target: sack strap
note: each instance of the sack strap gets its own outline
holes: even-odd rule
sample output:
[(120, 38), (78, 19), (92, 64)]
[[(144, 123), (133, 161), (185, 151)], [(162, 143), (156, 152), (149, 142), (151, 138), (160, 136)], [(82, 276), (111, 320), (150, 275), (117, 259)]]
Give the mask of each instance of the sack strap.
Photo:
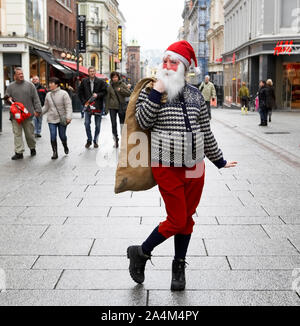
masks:
[(50, 96), (55, 107), (58, 114), (60, 118), (61, 121), (61, 116), (57, 107), (53, 98), (52, 93), (50, 93)]

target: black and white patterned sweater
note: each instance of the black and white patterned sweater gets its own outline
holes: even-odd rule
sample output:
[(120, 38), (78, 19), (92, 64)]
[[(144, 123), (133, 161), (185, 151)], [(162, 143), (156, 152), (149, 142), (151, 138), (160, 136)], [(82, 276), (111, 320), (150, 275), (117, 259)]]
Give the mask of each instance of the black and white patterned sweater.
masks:
[(198, 89), (188, 84), (186, 84), (182, 92), (177, 98), (170, 102), (162, 103), (162, 94), (154, 89), (151, 90), (150, 95), (145, 89), (140, 92), (136, 107), (136, 118), (140, 126), (144, 130), (151, 130), (151, 152), (152, 162), (159, 163), (168, 166), (184, 166), (191, 167), (201, 162), (206, 157), (216, 165), (220, 169), (224, 167), (228, 163), (223, 159), (223, 155), (211, 130), (207, 107), (203, 97)]

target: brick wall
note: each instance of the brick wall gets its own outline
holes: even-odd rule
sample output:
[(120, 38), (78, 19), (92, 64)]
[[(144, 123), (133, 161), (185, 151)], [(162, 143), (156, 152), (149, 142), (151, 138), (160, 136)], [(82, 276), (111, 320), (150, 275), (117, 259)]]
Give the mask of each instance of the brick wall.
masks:
[[(47, 9), (48, 15), (47, 19), (48, 33), (48, 41), (50, 45), (54, 48), (58, 49), (66, 49), (72, 51), (76, 46), (76, 9), (75, 0), (66, 1), (62, 0), (47, 0)], [(70, 8), (67, 7), (67, 5), (63, 5), (63, 3), (71, 3)]]

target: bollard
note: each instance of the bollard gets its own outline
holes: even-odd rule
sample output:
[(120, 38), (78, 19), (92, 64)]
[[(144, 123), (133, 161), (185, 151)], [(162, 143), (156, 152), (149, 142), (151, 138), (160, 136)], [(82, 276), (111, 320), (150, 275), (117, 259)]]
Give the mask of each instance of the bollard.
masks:
[(2, 133), (2, 119), (3, 105), (1, 95), (0, 93), (0, 133)]

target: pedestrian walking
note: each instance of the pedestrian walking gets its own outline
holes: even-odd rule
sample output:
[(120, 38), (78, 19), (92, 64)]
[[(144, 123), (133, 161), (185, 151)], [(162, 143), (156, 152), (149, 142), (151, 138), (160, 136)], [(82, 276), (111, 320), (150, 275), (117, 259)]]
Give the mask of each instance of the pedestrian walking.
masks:
[(8, 86), (5, 97), (7, 103), (11, 104), (12, 101), (22, 103), (29, 112), (30, 112), (31, 116), (20, 124), (10, 114), (10, 119), (12, 123), (12, 127), (14, 135), (15, 154), (12, 158), (12, 160), (18, 160), (23, 159), (23, 154), (25, 150), (23, 138), (23, 130), (25, 135), (26, 141), (31, 153), (31, 157), (36, 155), (36, 142), (34, 132), (33, 116), (39, 117), (42, 111), (41, 103), (35, 86), (30, 82), (24, 80), (23, 68), (17, 67), (14, 72), (15, 81)]
[(244, 82), (243, 81), (242, 86), (239, 91), (239, 96), (241, 100), (241, 109), (243, 114), (248, 114), (249, 101), (250, 95), (249, 90), (246, 85), (246, 82)]
[[(82, 104), (84, 107), (85, 122), (85, 126), (87, 137), (87, 142), (85, 146), (87, 149), (91, 147), (92, 143), (94, 143), (94, 148), (99, 148), (98, 142), (101, 129), (102, 115), (104, 107), (104, 98), (107, 92), (107, 86), (105, 81), (96, 77), (96, 71), (94, 67), (91, 67), (88, 69), (89, 77), (84, 79), (79, 86), (78, 95)], [(94, 116), (95, 124), (95, 130), (94, 137), (92, 136), (91, 127), (92, 116)]]
[[(41, 103), (42, 108), (44, 106), (47, 90), (45, 87), (40, 84), (40, 79), (37, 75), (32, 78), (32, 82), (35, 86)], [(41, 114), (39, 117), (35, 117), (33, 118), (35, 129), (34, 131), (35, 135), (36, 138), (40, 138), (42, 137), (41, 135), (42, 127), (43, 117)]]
[(267, 99), (266, 82), (262, 80), (263, 81), (260, 81), (258, 94), (259, 102), (259, 112), (261, 120), (261, 123), (258, 125), (264, 127), (268, 126), (268, 116)]
[(199, 88), (205, 100), (208, 111), (210, 121), (212, 119), (211, 108), (211, 100), (215, 101), (216, 99), (216, 90), (213, 83), (211, 81), (210, 83), (210, 78), (207, 74), (207, 76), (205, 76), (205, 81), (201, 83), (200, 87)]
[(117, 148), (119, 147), (119, 139), (117, 127), (117, 115), (119, 118), (121, 129), (121, 131), (125, 121), (126, 114), (126, 110), (128, 103), (125, 98), (128, 97), (132, 94), (129, 88), (123, 81), (122, 83), (119, 73), (115, 72), (112, 72), (110, 78), (111, 78), (111, 82), (109, 86), (106, 101), (106, 109), (109, 110), (111, 121), (112, 128), (112, 132), (114, 139), (114, 147)]
[[(193, 59), (197, 67), (197, 61), (195, 53), (191, 45), (186, 41), (179, 41), (170, 46), (165, 53), (163, 61), (157, 73), (157, 81), (150, 93), (145, 89), (141, 91), (136, 107), (136, 118), (142, 130), (152, 130), (152, 171), (164, 201), (168, 215), (166, 221), (162, 222), (151, 234), (142, 245), (130, 246), (127, 250), (127, 255), (130, 261), (129, 271), (132, 278), (135, 282), (140, 284), (144, 282), (145, 277), (144, 273), (146, 264), (150, 259), (154, 249), (169, 238), (174, 237), (175, 255), (172, 265), (172, 274), (171, 291), (184, 291), (186, 284), (185, 276), (186, 256), (193, 231), (194, 222), (193, 217), (199, 204), (204, 186), (205, 172), (204, 159), (205, 155), (214, 163), (217, 168), (228, 168), (235, 167), (237, 162), (226, 162), (211, 130), (208, 112), (205, 100), (197, 88), (186, 83), (185, 78)], [(193, 159), (183, 159), (182, 150), (192, 152)], [(164, 145), (170, 143), (170, 130), (172, 133), (171, 149)], [(191, 142), (183, 142), (182, 139), (190, 136)], [(164, 100), (166, 92), (168, 100)], [(201, 141), (196, 141), (200, 135)]]
[(64, 90), (60, 89), (60, 80), (55, 77), (49, 79), (50, 92), (46, 95), (45, 104), (43, 110), (43, 114), (47, 114), (47, 120), (49, 127), (50, 133), (50, 137), (53, 154), (52, 159), (54, 160), (58, 159), (57, 131), (59, 134), (59, 136), (63, 146), (65, 154), (67, 155), (69, 154), (69, 150), (67, 142), (67, 135), (66, 137), (67, 126), (71, 123), (72, 117), (72, 103), (69, 94)]
[(275, 90), (273, 86), (273, 81), (270, 79), (268, 79), (266, 83), (266, 106), (267, 106), (269, 122), (271, 123), (272, 121), (272, 115), (273, 111), (276, 106), (276, 99)]

